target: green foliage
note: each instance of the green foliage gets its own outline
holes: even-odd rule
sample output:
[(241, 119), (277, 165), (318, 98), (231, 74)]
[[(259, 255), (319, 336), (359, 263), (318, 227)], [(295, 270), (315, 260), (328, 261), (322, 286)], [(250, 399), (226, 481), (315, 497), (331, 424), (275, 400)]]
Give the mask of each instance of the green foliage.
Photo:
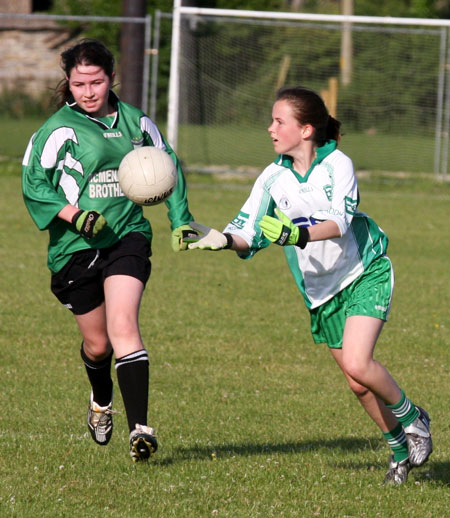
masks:
[[(382, 16), (401, 17), (424, 18), (438, 18), (447, 19), (450, 11), (450, 7), (449, 2), (437, 0), (378, 0), (375, 2), (372, 0), (354, 0), (353, 3), (354, 14), (364, 16)], [(340, 14), (342, 0), (305, 0), (303, 8), (306, 11), (327, 14)]]
[[(339, 117), (347, 124), (347, 128), (352, 131), (360, 131), (372, 126), (379, 130), (399, 134), (410, 131), (414, 134), (419, 126), (422, 134), (432, 135), (435, 129), (436, 115), (436, 83), (439, 71), (439, 35), (418, 34), (401, 32), (395, 33), (380, 31), (377, 37), (377, 48), (372, 48), (373, 33), (357, 32), (353, 33), (354, 59), (354, 66), (351, 85), (341, 88), (339, 96)], [(383, 48), (382, 57), (378, 52)]]
[[(332, 77), (340, 78), (341, 49), (341, 32), (339, 26), (315, 25), (304, 23), (271, 25), (244, 23), (227, 23), (217, 17), (214, 21), (197, 22), (194, 29), (185, 26), (182, 34), (183, 46), (182, 92), (180, 120), (191, 124), (222, 125), (231, 121), (249, 125), (265, 125), (269, 119), (270, 107), (276, 88), (284, 84), (303, 84), (319, 92), (327, 88), (328, 79)], [(356, 26), (352, 32), (353, 50), (352, 80), (349, 86), (339, 86), (338, 116), (347, 126), (347, 131), (363, 131), (374, 127), (378, 131), (402, 134), (406, 131), (415, 134), (420, 126), (422, 133), (433, 134), (436, 123), (436, 104), (440, 54), (441, 34), (438, 30), (427, 32), (378, 26), (369, 28)], [(284, 59), (288, 59), (287, 75), (283, 76), (282, 71)]]
[[(85, 421), (90, 387), (79, 355), (80, 337), (71, 314), (50, 294), (46, 264), (47, 233), (37, 231), (23, 205), (18, 174), (6, 176), (0, 163), (0, 242), (0, 366), (2, 419), (0, 425), (0, 517), (90, 517), (100, 515), (115, 518), (260, 518), (328, 517), (389, 518), (445, 517), (448, 513), (448, 497), (450, 444), (448, 426), (450, 381), (448, 375), (450, 340), (448, 262), (450, 239), (447, 225), (450, 185), (382, 177), (360, 182), (362, 206), (390, 234), (390, 255), (396, 271), (396, 291), (391, 315), (376, 347), (376, 358), (388, 367), (410, 397), (430, 410), (435, 450), (426, 466), (411, 471), (409, 482), (399, 489), (380, 486), (387, 467), (388, 449), (379, 432), (360, 407), (325, 347), (313, 344), (307, 315), (279, 247), (270, 247), (250, 261), (241, 261), (231, 252), (172, 252), (166, 210), (161, 206), (145, 208), (155, 232), (152, 275), (141, 304), (141, 330), (151, 358), (150, 422), (158, 432), (160, 449), (150, 463), (134, 465), (129, 458), (126, 418), (115, 376), (115, 428), (110, 445), (101, 448), (91, 440)], [(252, 186), (248, 181), (236, 182), (217, 177), (188, 176), (190, 203), (197, 220), (220, 228), (240, 207)], [(276, 315), (276, 326), (260, 317), (264, 314)], [(434, 208), (429, 218), (421, 216), (429, 205)]]
[(50, 115), (54, 112), (54, 107), (52, 104), (52, 95), (47, 92), (42, 93), (38, 98), (34, 97), (28, 94), (18, 86), (15, 90), (3, 90), (0, 94), (0, 111), (5, 119), (10, 118), (14, 119), (33, 118), (33, 117), (40, 118), (46, 117)]
[(272, 11), (282, 11), (286, 9), (286, 0), (226, 0), (206, 1), (208, 0), (199, 3), (206, 4), (201, 7), (212, 7), (220, 9), (230, 9), (249, 10)]
[[(246, 41), (254, 41), (255, 33), (241, 24), (229, 29), (229, 44), (225, 43), (224, 65), (231, 66), (236, 72), (235, 85), (239, 90), (252, 88), (251, 82), (267, 83), (267, 97), (272, 94), (277, 72), (273, 67), (269, 71), (266, 63), (252, 64), (240, 61), (240, 52), (237, 43), (246, 48)], [(375, 2), (371, 0), (358, 0), (354, 5), (354, 15), (445, 18), (450, 15), (449, 3), (432, 0), (383, 0)], [(301, 63), (307, 78), (309, 66), (322, 69), (324, 76), (336, 73), (340, 60), (333, 57), (339, 49), (338, 33), (334, 37), (328, 33), (321, 41), (308, 49), (305, 45)], [(167, 112), (167, 97), (170, 69), (171, 20), (162, 19), (157, 92), (157, 120), (165, 120)], [(113, 16), (121, 16), (121, 2), (111, 2), (107, 0), (63, 0), (53, 3), (52, 12), (58, 14)], [(287, 0), (201, 0), (192, 3), (199, 7), (271, 11), (290, 11), (292, 3)], [(92, 22), (81, 25), (77, 22), (63, 22), (84, 36), (97, 38), (105, 42), (119, 58), (120, 38), (120, 25), (114, 24)], [(373, 88), (366, 89), (364, 82), (354, 81), (351, 88), (344, 92), (344, 99), (348, 101), (346, 110), (355, 113), (354, 105), (357, 101), (369, 106), (377, 101), (377, 92), (373, 92)], [(301, 5), (301, 11), (328, 14), (339, 14), (341, 9), (341, 0), (305, 0)], [(289, 51), (289, 43), (281, 43), (276, 36), (261, 38), (261, 43), (265, 45), (269, 58), (282, 59)], [(243, 117), (261, 118), (261, 110), (252, 108), (246, 101), (245, 94), (241, 99), (238, 92), (230, 104), (235, 111), (242, 111)], [(169, 14), (173, 7), (173, 0), (148, 0), (147, 11), (154, 16), (156, 8)], [(410, 78), (395, 74), (395, 59), (391, 62), (394, 69), (395, 84), (390, 87), (406, 90)], [(207, 109), (203, 113), (189, 107), (190, 114), (197, 112), (198, 119), (192, 122), (207, 122), (215, 116)], [(214, 24), (204, 23), (198, 29), (205, 38), (216, 33), (217, 29)], [(429, 125), (430, 109), (418, 115), (415, 123)], [(420, 43), (411, 43), (411, 55), (404, 58), (410, 59), (413, 52), (416, 60), (421, 60)], [(429, 96), (431, 83), (424, 79), (423, 99), (435, 98), (434, 94)], [(355, 65), (374, 59), (374, 54), (366, 56), (355, 56)], [(422, 63), (418, 75), (425, 78), (429, 63)], [(374, 72), (370, 79), (376, 84), (382, 83), (382, 77)], [(240, 70), (246, 68), (247, 78), (244, 83), (240, 83)], [(404, 113), (405, 107), (397, 107), (400, 121)], [(214, 72), (219, 83), (223, 72), (219, 69)], [(354, 129), (364, 126), (364, 122), (356, 120)], [(377, 113), (377, 126), (383, 118), (383, 113)], [(212, 85), (207, 93), (217, 96)], [(396, 56), (397, 48), (392, 46), (392, 56)], [(431, 63), (431, 67), (435, 67), (436, 63)], [(291, 80), (297, 83), (296, 77)], [(274, 59), (268, 59), (268, 63)]]
[[(112, 2), (105, 0), (63, 0), (55, 2), (52, 10), (53, 14), (87, 16), (103, 16), (116, 17), (121, 16), (121, 2)], [(116, 24), (99, 22), (86, 22), (82, 24), (79, 22), (59, 22), (73, 29), (75, 33), (80, 33), (83, 37), (94, 38), (98, 39), (104, 42), (117, 57), (119, 55), (120, 43), (120, 24)]]

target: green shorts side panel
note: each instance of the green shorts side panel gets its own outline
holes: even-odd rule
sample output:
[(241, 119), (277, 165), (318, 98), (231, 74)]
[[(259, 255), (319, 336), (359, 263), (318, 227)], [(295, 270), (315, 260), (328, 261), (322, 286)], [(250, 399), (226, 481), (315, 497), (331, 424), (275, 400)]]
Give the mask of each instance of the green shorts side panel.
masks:
[(391, 261), (387, 256), (383, 256), (372, 263), (367, 270), (360, 275), (353, 283), (337, 294), (330, 301), (310, 311), (311, 321), (311, 330), (315, 343), (325, 343), (331, 348), (341, 348), (346, 317), (357, 315), (369, 316), (387, 321), (392, 299), (394, 283), (394, 276)]

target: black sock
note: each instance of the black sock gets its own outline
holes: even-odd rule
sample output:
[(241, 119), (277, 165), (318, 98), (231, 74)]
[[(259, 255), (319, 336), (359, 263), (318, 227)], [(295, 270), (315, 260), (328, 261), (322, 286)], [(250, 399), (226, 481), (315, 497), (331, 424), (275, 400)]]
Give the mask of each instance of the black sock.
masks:
[(118, 381), (125, 407), (130, 432), (135, 429), (136, 424), (147, 425), (148, 396), (149, 378), (149, 364), (147, 351), (144, 349), (125, 356), (117, 360), (115, 365)]
[(99, 362), (95, 362), (89, 359), (85, 353), (82, 344), (81, 349), (81, 356), (85, 365), (87, 374), (93, 391), (93, 399), (98, 405), (103, 407), (109, 405), (112, 399), (113, 382), (111, 376), (111, 371), (112, 351), (109, 356)]

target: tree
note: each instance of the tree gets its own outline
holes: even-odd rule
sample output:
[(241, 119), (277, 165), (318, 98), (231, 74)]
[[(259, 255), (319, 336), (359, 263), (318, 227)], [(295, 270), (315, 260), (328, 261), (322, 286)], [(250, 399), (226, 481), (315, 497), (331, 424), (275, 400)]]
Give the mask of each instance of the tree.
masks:
[[(121, 61), (120, 65), (121, 87), (121, 96), (122, 100), (138, 107), (142, 106), (144, 57), (145, 49), (145, 28), (144, 24), (129, 23), (124, 23), (121, 28), (120, 45)], [(142, 18), (146, 16), (146, 0), (122, 0), (122, 15), (125, 17), (135, 17)]]

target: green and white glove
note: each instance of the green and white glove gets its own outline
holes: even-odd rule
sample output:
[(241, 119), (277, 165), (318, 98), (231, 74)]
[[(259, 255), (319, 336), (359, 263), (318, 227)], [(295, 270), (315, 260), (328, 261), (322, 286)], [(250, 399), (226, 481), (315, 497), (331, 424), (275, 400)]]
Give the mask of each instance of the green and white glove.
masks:
[(309, 230), (305, 227), (297, 227), (280, 209), (274, 209), (278, 219), (270, 216), (266, 215), (260, 220), (260, 227), (265, 237), (272, 242), (281, 246), (292, 245), (298, 246), (303, 249), (309, 241)]
[(198, 233), (192, 228), (192, 224), (187, 225), (182, 225), (174, 229), (172, 232), (171, 240), (172, 248), (174, 252), (183, 251), (188, 249), (188, 243), (192, 241), (186, 241), (188, 238), (193, 239), (198, 238)]
[(216, 251), (231, 248), (233, 241), (231, 234), (219, 232), (219, 231), (192, 221), (191, 226), (200, 233), (200, 236), (195, 239), (188, 239), (189, 245), (189, 249), (196, 249)]
[(72, 223), (80, 235), (86, 238), (92, 238), (96, 236), (104, 227), (107, 223), (106, 219), (97, 211), (93, 210), (80, 210), (72, 217)]

